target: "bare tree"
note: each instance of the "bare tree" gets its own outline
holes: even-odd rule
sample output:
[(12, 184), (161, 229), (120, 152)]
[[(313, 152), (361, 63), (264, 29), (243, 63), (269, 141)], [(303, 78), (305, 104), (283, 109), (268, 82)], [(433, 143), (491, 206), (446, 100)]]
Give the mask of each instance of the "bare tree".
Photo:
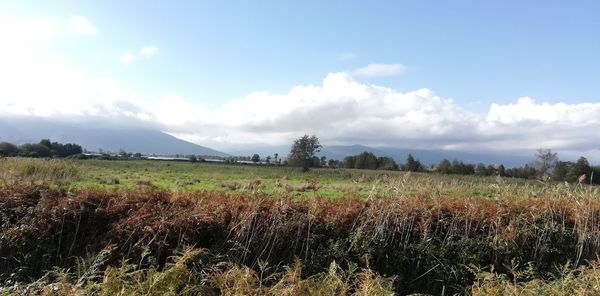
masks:
[(551, 149), (538, 149), (536, 153), (536, 159), (534, 163), (536, 168), (543, 174), (548, 174), (552, 172), (558, 160), (557, 153), (553, 153)]

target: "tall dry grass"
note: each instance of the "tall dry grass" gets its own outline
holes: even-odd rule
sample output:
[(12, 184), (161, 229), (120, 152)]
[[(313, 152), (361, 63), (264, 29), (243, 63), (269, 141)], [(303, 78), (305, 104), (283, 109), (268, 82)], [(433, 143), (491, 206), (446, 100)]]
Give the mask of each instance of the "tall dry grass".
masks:
[(65, 160), (55, 159), (19, 158), (9, 157), (0, 158), (0, 183), (5, 185), (24, 184), (34, 185), (55, 184), (62, 184), (74, 181), (80, 177), (81, 173), (78, 166)]
[[(497, 197), (450, 197), (430, 195), (380, 198), (304, 199), (280, 198), (256, 194), (235, 197), (215, 192), (169, 192), (141, 186), (138, 190), (107, 190), (92, 189), (75, 192), (52, 190), (44, 187), (8, 186), (0, 188), (1, 233), (0, 238), (0, 280), (27, 282), (42, 275), (41, 271), (56, 267), (69, 268), (77, 265), (75, 258), (100, 252), (108, 245), (116, 246), (106, 264), (113, 265), (124, 259), (139, 263), (140, 267), (154, 265), (161, 271), (177, 249), (190, 245), (205, 249), (238, 267), (230, 272), (247, 274), (251, 280), (259, 272), (258, 283), (293, 266), (299, 257), (303, 265), (297, 276), (288, 280), (308, 279), (323, 272), (335, 261), (346, 270), (354, 263), (386, 277), (396, 276), (393, 289), (399, 293), (425, 292), (432, 293), (464, 293), (475, 278), (468, 265), (493, 266), (498, 274), (508, 274), (512, 262), (531, 263), (531, 273), (544, 280), (556, 273), (555, 266), (570, 261), (579, 266), (596, 257), (600, 249), (600, 202), (594, 189), (550, 186), (532, 192), (522, 191), (519, 196), (508, 196), (513, 188), (505, 189), (498, 184)], [(389, 282), (366, 286), (365, 294), (378, 289), (387, 290)], [(402, 191), (402, 179), (394, 190)]]
[[(205, 251), (198, 249), (188, 248), (171, 258), (164, 268), (158, 269), (154, 266), (136, 269), (134, 264), (124, 264), (119, 267), (108, 266), (103, 272), (91, 266), (86, 269), (86, 274), (94, 273), (99, 276), (99, 280), (90, 280), (85, 276), (63, 270), (54, 270), (44, 275), (41, 279), (29, 284), (16, 283), (12, 286), (0, 287), (0, 294), (5, 295), (115, 295), (119, 296), (130, 295), (247, 295), (316, 295), (393, 295), (392, 286), (393, 279), (381, 277), (369, 269), (357, 270), (343, 270), (333, 261), (327, 271), (305, 278), (301, 277), (302, 264), (298, 261), (294, 265), (284, 267), (283, 271), (272, 275), (267, 279), (261, 279), (257, 272), (247, 267), (224, 262), (207, 270), (202, 268), (202, 257)], [(92, 261), (104, 260), (101, 253), (94, 257)], [(110, 248), (103, 253), (110, 252)]]
[(577, 268), (573, 268), (569, 264), (559, 267), (559, 274), (547, 280), (536, 278), (529, 272), (514, 272), (508, 275), (491, 272), (482, 272), (478, 273), (478, 277), (471, 289), (470, 293), (474, 296), (484, 295), (489, 296), (513, 296), (520, 295), (524, 296), (553, 295), (559, 296), (566, 295), (600, 295), (600, 265), (597, 261), (593, 261), (587, 266), (581, 266)]

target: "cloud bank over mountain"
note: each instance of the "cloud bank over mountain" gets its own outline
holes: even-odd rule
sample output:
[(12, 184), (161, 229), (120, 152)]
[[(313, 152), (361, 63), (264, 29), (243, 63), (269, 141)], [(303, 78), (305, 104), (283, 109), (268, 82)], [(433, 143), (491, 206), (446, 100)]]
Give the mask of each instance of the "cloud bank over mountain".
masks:
[[(401, 92), (391, 88), (359, 82), (349, 73), (340, 72), (327, 74), (320, 85), (296, 85), (283, 95), (265, 91), (255, 92), (239, 99), (232, 100), (216, 108), (208, 108), (178, 95), (166, 95), (157, 99), (146, 100), (140, 99), (113, 81), (92, 79), (48, 64), (48, 71), (23, 70), (23, 76), (34, 80), (36, 87), (31, 87), (17, 77), (5, 80), (0, 95), (0, 113), (3, 117), (18, 116), (33, 116), (65, 122), (90, 123), (102, 125), (154, 127), (190, 141), (218, 147), (245, 144), (283, 144), (304, 133), (318, 134), (323, 141), (332, 144), (360, 144), (436, 149), (508, 151), (525, 150), (547, 147), (563, 151), (582, 152), (596, 151), (600, 145), (600, 138), (593, 131), (600, 129), (600, 103), (568, 104), (539, 103), (525, 96), (510, 104), (492, 104), (486, 114), (474, 113), (426, 88), (407, 92)], [(0, 73), (6, 78), (8, 73)]]

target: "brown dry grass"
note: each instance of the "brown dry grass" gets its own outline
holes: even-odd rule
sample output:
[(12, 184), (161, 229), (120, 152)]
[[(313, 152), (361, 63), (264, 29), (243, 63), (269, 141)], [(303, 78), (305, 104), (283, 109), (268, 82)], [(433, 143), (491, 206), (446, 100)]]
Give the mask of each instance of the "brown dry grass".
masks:
[[(402, 270), (400, 265), (415, 259), (402, 252), (441, 252), (432, 256), (440, 262), (418, 267), (418, 274), (408, 274), (398, 283), (418, 286), (435, 276), (454, 273), (470, 260), (478, 264), (507, 264), (515, 255), (539, 263), (544, 269), (571, 259), (577, 266), (598, 255), (600, 248), (600, 200), (586, 197), (574, 198), (525, 196), (498, 200), (472, 197), (457, 198), (429, 197), (371, 199), (345, 198), (333, 200), (322, 198), (305, 199), (279, 198), (257, 194), (235, 197), (216, 192), (161, 191), (147, 186), (134, 190), (107, 190), (94, 189), (72, 192), (41, 187), (8, 186), (0, 188), (0, 210), (2, 222), (0, 241), (0, 269), (5, 276), (20, 266), (39, 271), (58, 266), (72, 266), (74, 256), (97, 253), (108, 245), (117, 246), (110, 263), (126, 258), (135, 262), (143, 261), (143, 252), (150, 252), (161, 267), (175, 251), (189, 245), (207, 249), (226, 257), (231, 262), (257, 270), (261, 262), (268, 262), (272, 265), (291, 264), (299, 257), (306, 266), (303, 272), (307, 275), (318, 273), (331, 261), (356, 260), (368, 252), (372, 257), (362, 264), (371, 264), (373, 270), (389, 276)], [(485, 247), (492, 246), (497, 254), (467, 254), (456, 262), (449, 261), (456, 256), (443, 248), (467, 240)], [(366, 290), (384, 288), (388, 287), (380, 283)]]

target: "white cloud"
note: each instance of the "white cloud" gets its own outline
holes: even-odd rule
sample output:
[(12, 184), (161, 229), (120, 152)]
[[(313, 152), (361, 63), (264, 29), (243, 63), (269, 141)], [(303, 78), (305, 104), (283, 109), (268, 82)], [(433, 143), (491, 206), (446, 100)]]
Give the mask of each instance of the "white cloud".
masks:
[(211, 109), (178, 95), (167, 95), (156, 98), (139, 98), (113, 80), (90, 77), (59, 64), (29, 59), (4, 59), (0, 61), (13, 70), (0, 69), (0, 116), (24, 115), (58, 119), (83, 121), (91, 119), (149, 125), (200, 144), (223, 148), (229, 145), (272, 144), (286, 144), (303, 133), (317, 134), (326, 144), (347, 144), (388, 145), (397, 147), (439, 149), (457, 149), (469, 151), (530, 151), (542, 147), (552, 148), (570, 155), (597, 150), (600, 145), (600, 138), (594, 135), (600, 128), (600, 103), (567, 104), (563, 103), (538, 103), (528, 98), (522, 98), (511, 104), (492, 104), (486, 114), (471, 113), (451, 100), (439, 96), (430, 89), (419, 89), (403, 93), (394, 89), (360, 82), (347, 73), (329, 73), (320, 85), (296, 85), (286, 93), (276, 94), (264, 91), (252, 93), (242, 98), (230, 101), (215, 109)]
[(122, 63), (128, 63), (132, 62), (135, 58), (135, 55), (129, 52), (128, 52), (121, 54), (121, 59), (120, 59)]
[(144, 57), (150, 57), (156, 55), (158, 52), (158, 48), (154, 46), (145, 46), (147, 47), (143, 47), (140, 51), (140, 54)]
[(293, 87), (287, 94), (273, 94), (266, 92), (253, 93), (243, 98), (229, 102), (216, 110), (192, 117), (181, 124), (170, 126), (170, 131), (188, 139), (202, 138), (214, 142), (239, 144), (268, 143), (284, 144), (300, 134), (309, 132), (320, 135), (329, 142), (374, 144), (372, 143), (405, 144), (409, 142), (420, 143), (424, 140), (445, 143), (451, 138), (458, 139), (466, 137), (470, 132), (464, 128), (474, 124), (476, 117), (454, 105), (451, 100), (441, 98), (429, 89), (421, 89), (406, 93), (401, 93), (392, 89), (378, 86), (363, 84), (353, 79), (348, 73), (330, 73), (323, 81), (322, 85), (302, 85)]
[(118, 83), (111, 79), (91, 77), (58, 62), (45, 60), (25, 55), (6, 58), (0, 58), (0, 62), (8, 67), (0, 69), (0, 78), (3, 82), (0, 86), (0, 113), (5, 114), (38, 116), (56, 118), (78, 116), (95, 116), (110, 117), (118, 113), (107, 111), (120, 109), (113, 106), (113, 102), (126, 101), (133, 101), (134, 95), (121, 87)]
[(63, 37), (69, 37), (70, 33), (85, 34), (94, 34), (96, 31), (93, 25), (84, 18), (80, 16), (74, 17), (69, 20), (52, 17), (24, 18), (17, 18), (9, 16), (0, 16), (0, 40), (2, 44), (0, 47), (0, 54), (7, 55), (16, 54), (20, 54), (24, 51), (29, 51), (33, 49), (38, 45), (51, 42)]
[(189, 140), (218, 147), (226, 147), (231, 144), (286, 144), (296, 137), (305, 133), (314, 133), (327, 143), (381, 145), (412, 148), (439, 149), (458, 149), (468, 151), (532, 151), (543, 146), (574, 155), (583, 151), (593, 151), (600, 146), (600, 137), (593, 136), (595, 131), (600, 129), (600, 103), (569, 104), (563, 103), (539, 103), (527, 98), (521, 98), (514, 104), (492, 104), (486, 114), (471, 113), (449, 99), (442, 98), (429, 89), (420, 89), (403, 93), (393, 89), (359, 82), (346, 73), (330, 73), (320, 85), (301, 85), (293, 87), (286, 94), (274, 94), (267, 92), (257, 92), (230, 102), (215, 110), (198, 107), (179, 105), (186, 114), (167, 124), (167, 131)]
[(536, 104), (534, 100), (528, 97), (523, 97), (518, 99), (518, 103), (505, 105), (492, 104), (489, 112), (487, 116), (487, 121), (505, 124), (511, 124), (515, 122), (523, 122), (530, 121), (542, 124), (558, 124), (562, 125), (567, 123), (573, 127), (582, 126), (586, 126), (592, 124), (600, 124), (600, 117), (597, 116), (600, 114), (600, 103), (570, 104), (561, 103), (551, 104), (548, 103)]
[(71, 18), (70, 19), (68, 23), (68, 27), (70, 31), (75, 33), (87, 35), (92, 35), (96, 34), (96, 29), (94, 25), (85, 18), (81, 16), (75, 16)]
[(135, 54), (131, 52), (126, 52), (121, 55), (121, 62), (124, 63), (130, 63), (139, 57), (145, 58), (147, 59), (152, 57), (158, 54), (159, 49), (157, 47), (153, 46), (145, 46), (140, 49), (138, 54)]
[(19, 19), (1, 16), (0, 19), (0, 40), (3, 42), (1, 48), (12, 47), (19, 47), (33, 44), (52, 39), (59, 35), (60, 29), (60, 25), (58, 20), (53, 18), (41, 18)]
[(362, 68), (357, 69), (352, 72), (353, 75), (359, 77), (374, 77), (393, 76), (401, 74), (406, 71), (407, 67), (401, 64), (370, 64)]

